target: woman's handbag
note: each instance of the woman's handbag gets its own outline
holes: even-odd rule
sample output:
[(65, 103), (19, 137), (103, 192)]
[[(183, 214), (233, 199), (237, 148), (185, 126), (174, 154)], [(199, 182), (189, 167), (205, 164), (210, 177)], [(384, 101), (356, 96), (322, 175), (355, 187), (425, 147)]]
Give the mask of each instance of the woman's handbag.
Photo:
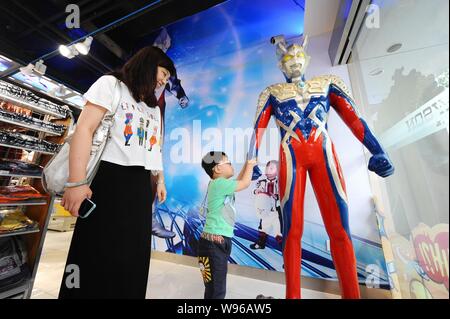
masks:
[[(65, 188), (68, 182), (69, 174), (69, 160), (70, 146), (75, 129), (74, 125), (57, 153), (48, 163), (43, 169), (42, 178), (42, 185), (48, 194), (61, 196), (64, 194)], [(113, 112), (110, 114), (106, 113), (93, 136), (91, 151), (86, 171), (86, 182), (82, 184), (90, 184), (93, 180), (98, 169), (105, 148), (111, 136), (110, 134), (110, 130), (114, 123), (114, 117), (118, 109), (121, 97), (121, 89), (119, 84), (119, 80), (117, 80), (114, 88), (113, 107)]]

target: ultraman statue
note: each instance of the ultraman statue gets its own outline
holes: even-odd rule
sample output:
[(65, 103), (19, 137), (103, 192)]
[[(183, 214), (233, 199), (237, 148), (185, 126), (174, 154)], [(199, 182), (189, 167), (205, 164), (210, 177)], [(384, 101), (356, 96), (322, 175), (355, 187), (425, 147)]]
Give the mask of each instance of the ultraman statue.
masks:
[[(372, 154), (367, 168), (384, 178), (394, 173), (394, 168), (388, 156), (365, 122), (356, 111), (355, 104), (346, 85), (339, 77), (332, 75), (317, 76), (306, 81), (305, 71), (311, 58), (306, 54), (307, 36), (303, 38), (303, 43), (288, 45), (283, 36), (276, 36), (271, 41), (276, 47), (279, 67), (288, 81), (267, 87), (260, 95), (254, 125), (254, 133), (247, 158), (257, 158), (263, 135), (271, 117), (275, 120), (281, 135), (279, 162), (279, 188), (283, 218), (283, 253), (286, 282), (286, 298), (301, 298), (300, 282), (301, 262), (301, 240), (304, 222), (304, 201), (306, 178), (309, 175), (327, 232), (330, 239), (331, 253), (338, 277), (343, 298), (360, 298), (356, 259), (352, 243), (348, 217), (348, 202), (344, 177), (333, 143), (327, 128), (327, 123), (331, 108), (335, 110), (357, 138)], [(260, 175), (256, 166), (254, 177)]]

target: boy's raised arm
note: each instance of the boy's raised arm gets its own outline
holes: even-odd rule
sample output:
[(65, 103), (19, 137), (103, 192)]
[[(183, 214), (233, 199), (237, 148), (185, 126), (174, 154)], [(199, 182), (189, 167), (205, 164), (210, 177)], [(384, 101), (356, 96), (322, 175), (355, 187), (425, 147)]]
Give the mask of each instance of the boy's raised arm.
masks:
[(251, 183), (252, 175), (254, 166), (257, 164), (256, 159), (250, 159), (252, 160), (248, 160), (242, 169), (237, 179), (237, 183), (236, 192), (238, 192), (245, 189), (249, 187)]

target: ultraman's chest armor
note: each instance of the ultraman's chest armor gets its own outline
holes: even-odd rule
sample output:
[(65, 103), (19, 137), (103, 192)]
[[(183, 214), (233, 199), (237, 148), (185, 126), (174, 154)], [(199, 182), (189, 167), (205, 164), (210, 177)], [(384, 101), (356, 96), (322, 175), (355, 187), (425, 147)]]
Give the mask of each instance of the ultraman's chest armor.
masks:
[(296, 83), (287, 83), (272, 85), (265, 90), (261, 99), (259, 107), (263, 107), (268, 102), (272, 107), (272, 115), (274, 116), (283, 136), (288, 132), (293, 137), (299, 139), (296, 131), (300, 130), (305, 140), (309, 138), (312, 130), (315, 126), (316, 131), (315, 139), (323, 133), (327, 135), (326, 128), (330, 106), (330, 101), (329, 94), (332, 84), (340, 87), (343, 91), (347, 91), (344, 85), (340, 79), (334, 76), (320, 76), (312, 79), (303, 83), (303, 85)]

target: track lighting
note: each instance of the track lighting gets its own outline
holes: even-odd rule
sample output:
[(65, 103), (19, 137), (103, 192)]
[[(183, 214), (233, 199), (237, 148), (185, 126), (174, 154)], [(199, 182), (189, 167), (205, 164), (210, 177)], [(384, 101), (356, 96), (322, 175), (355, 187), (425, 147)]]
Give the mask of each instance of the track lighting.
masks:
[(71, 59), (77, 55), (78, 55), (78, 51), (72, 46), (60, 45), (59, 47), (59, 51), (61, 55), (69, 59)]
[(93, 39), (90, 35), (82, 42), (80, 42), (70, 46), (62, 45), (59, 46), (59, 50), (60, 54), (67, 58), (71, 59), (79, 54), (86, 55), (89, 53), (90, 49)]
[(20, 72), (24, 75), (28, 76), (35, 75), (41, 76), (45, 74), (47, 66), (45, 65), (43, 60), (39, 60), (34, 66), (31, 62), (27, 66), (23, 67), (20, 68)]
[(75, 47), (78, 52), (83, 55), (87, 55), (89, 52), (93, 38), (91, 37), (87, 37), (84, 41), (79, 43), (75, 44)]
[(28, 66), (22, 67), (21, 66), (20, 71), (23, 75), (28, 76), (32, 75), (33, 73), (34, 65), (30, 63), (30, 64), (26, 65)]

